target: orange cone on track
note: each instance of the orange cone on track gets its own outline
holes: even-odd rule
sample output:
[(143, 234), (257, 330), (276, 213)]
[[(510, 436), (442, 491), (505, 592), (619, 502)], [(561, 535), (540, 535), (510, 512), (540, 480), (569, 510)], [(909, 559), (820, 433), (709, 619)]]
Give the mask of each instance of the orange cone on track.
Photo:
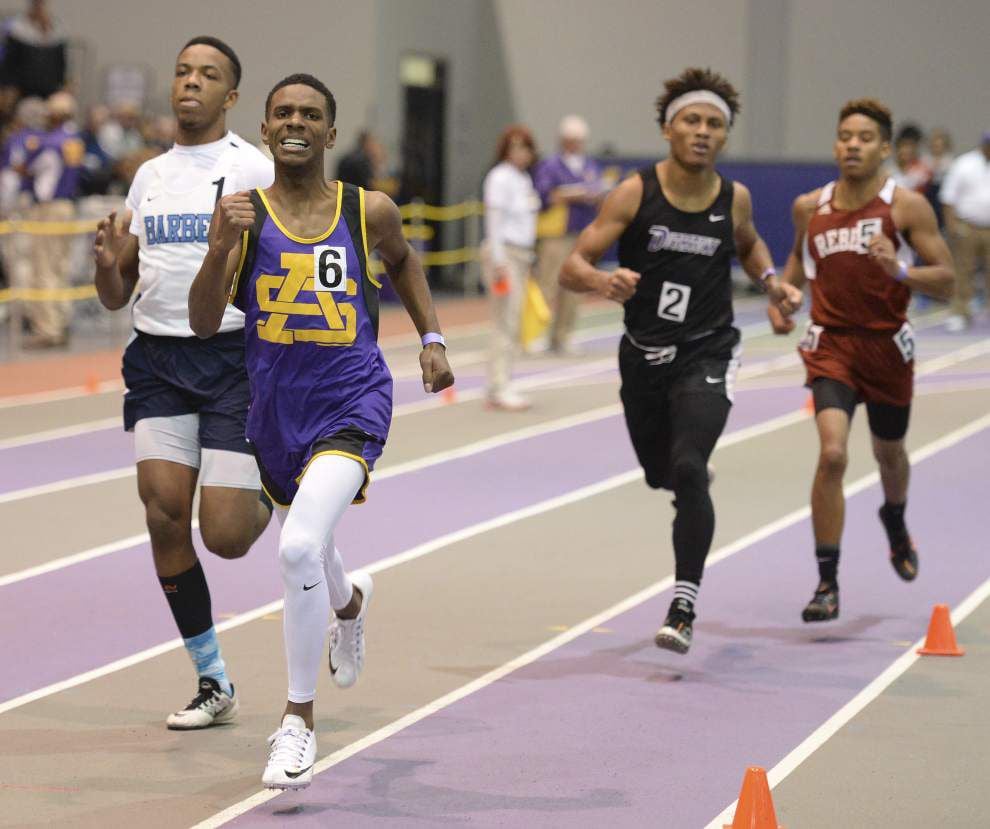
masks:
[(924, 646), (916, 651), (922, 655), (961, 656), (966, 652), (957, 643), (951, 619), (949, 607), (945, 604), (939, 604), (934, 606)]
[(456, 402), (456, 393), (455, 388), (452, 386), (445, 389), (441, 392), (442, 401), (446, 404), (450, 404)]
[(99, 392), (100, 382), (99, 377), (94, 373), (87, 373), (84, 383), (84, 390), (89, 394), (93, 394)]
[(726, 825), (724, 829), (783, 829), (778, 825), (765, 769), (758, 767), (751, 767), (746, 770), (732, 825)]
[(816, 415), (815, 414), (815, 407), (814, 400), (813, 396), (809, 394), (802, 408), (804, 412), (812, 416)]

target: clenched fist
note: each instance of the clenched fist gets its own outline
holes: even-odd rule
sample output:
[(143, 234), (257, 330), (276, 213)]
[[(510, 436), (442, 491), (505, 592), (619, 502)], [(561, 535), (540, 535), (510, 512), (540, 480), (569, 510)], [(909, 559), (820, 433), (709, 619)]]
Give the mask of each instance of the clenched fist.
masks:
[(208, 241), (211, 249), (224, 253), (230, 252), (239, 241), (244, 231), (252, 227), (255, 220), (255, 210), (247, 190), (220, 198), (216, 205), (209, 229)]

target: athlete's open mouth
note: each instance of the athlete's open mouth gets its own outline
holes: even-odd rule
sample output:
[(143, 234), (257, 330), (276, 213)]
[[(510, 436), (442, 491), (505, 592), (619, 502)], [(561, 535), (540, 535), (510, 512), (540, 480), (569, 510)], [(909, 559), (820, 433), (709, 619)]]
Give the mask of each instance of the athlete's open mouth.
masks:
[(297, 150), (306, 149), (309, 147), (309, 143), (302, 139), (286, 138), (281, 141), (280, 144), (284, 149)]

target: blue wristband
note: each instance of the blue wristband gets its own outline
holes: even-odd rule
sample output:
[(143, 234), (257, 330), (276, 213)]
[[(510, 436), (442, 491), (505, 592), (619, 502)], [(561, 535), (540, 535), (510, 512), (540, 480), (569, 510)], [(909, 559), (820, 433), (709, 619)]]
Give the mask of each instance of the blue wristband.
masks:
[(446, 348), (445, 339), (440, 333), (430, 332), (423, 335), (421, 339), (422, 346), (425, 348), (428, 344), (436, 343)]
[(899, 271), (894, 277), (895, 281), (902, 282), (908, 278), (909, 274), (907, 265), (901, 262)]

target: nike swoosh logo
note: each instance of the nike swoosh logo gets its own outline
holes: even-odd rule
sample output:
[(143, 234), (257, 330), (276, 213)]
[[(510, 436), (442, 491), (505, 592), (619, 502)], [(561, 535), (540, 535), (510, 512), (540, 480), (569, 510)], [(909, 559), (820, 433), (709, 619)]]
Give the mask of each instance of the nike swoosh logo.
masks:
[(706, 375), (706, 382), (712, 384), (723, 382), (723, 378), (713, 378)]
[(708, 218), (710, 222), (719, 222), (725, 219), (725, 215), (718, 215), (710, 214)]
[(297, 772), (292, 772), (287, 770), (284, 772), (286, 776), (291, 779), (295, 779), (299, 777), (311, 769), (312, 765)]
[(314, 584), (308, 586), (304, 584), (303, 589), (304, 591), (308, 591), (314, 588), (323, 582), (322, 581), (322, 580)]

